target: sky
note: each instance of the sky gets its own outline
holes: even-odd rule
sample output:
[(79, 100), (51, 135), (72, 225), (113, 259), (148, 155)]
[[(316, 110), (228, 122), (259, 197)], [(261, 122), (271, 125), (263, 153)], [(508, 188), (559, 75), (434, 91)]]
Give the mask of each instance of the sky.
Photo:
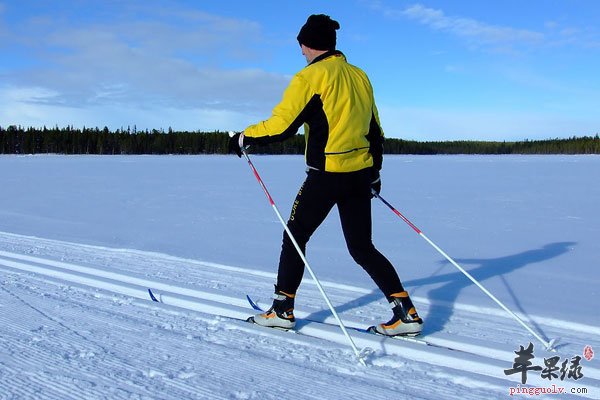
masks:
[(295, 36), (310, 14), (325, 13), (340, 22), (337, 45), (350, 62), (366, 71), (372, 81), (385, 136), (413, 140), (505, 140), (544, 139), (594, 135), (600, 132), (600, 17), (600, 2), (593, 0), (507, 0), (489, 3), (477, 0), (367, 1), (293, 1), (93, 0), (0, 0), (0, 126), (60, 126), (190, 130), (238, 130), (269, 117), (292, 76), (307, 65)]

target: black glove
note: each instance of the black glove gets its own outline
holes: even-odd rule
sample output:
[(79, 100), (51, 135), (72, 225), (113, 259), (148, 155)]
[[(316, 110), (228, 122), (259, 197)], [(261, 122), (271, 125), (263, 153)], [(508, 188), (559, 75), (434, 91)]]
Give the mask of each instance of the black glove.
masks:
[(241, 133), (242, 132), (239, 132), (234, 135), (230, 137), (228, 149), (229, 149), (229, 153), (233, 153), (237, 154), (237, 156), (241, 158), (242, 154), (242, 151), (240, 147), (239, 140)]
[(381, 189), (381, 181), (379, 171), (378, 171), (374, 168), (372, 169), (371, 178), (371, 198), (375, 197), (373, 193), (374, 191), (377, 195), (380, 193)]

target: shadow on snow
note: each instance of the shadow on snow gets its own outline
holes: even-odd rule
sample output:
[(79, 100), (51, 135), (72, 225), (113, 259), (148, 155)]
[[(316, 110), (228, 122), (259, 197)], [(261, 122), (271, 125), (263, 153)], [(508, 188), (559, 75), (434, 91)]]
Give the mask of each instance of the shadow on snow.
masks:
[[(419, 287), (436, 284), (443, 284), (429, 291), (427, 295), (430, 302), (429, 312), (425, 315), (421, 314), (425, 321), (423, 334), (428, 334), (443, 330), (446, 324), (453, 314), (454, 305), (461, 291), (474, 284), (460, 271), (451, 272), (438, 275), (441, 270), (449, 268), (456, 269), (445, 259), (440, 261), (441, 266), (435, 273), (428, 277), (402, 282), (409, 292), (414, 294)], [(504, 275), (527, 266), (555, 258), (569, 251), (577, 243), (573, 242), (558, 242), (548, 244), (540, 248), (502, 257), (486, 259), (454, 259), (464, 269), (464, 265), (477, 265), (477, 267), (466, 270), (485, 287), (485, 281), (494, 277), (499, 277), (502, 281), (512, 299), (512, 303), (521, 314), (527, 315), (519, 300), (519, 296), (513, 292)], [(338, 313), (360, 307), (382, 299), (382, 294), (377, 288), (373, 291), (347, 303), (335, 306)], [(326, 309), (309, 315), (307, 319), (322, 321), (330, 315), (330, 311)], [(491, 305), (500, 308), (481, 291), (481, 297), (489, 300)], [(536, 331), (542, 333), (534, 321), (530, 321)], [(497, 293), (491, 292), (497, 297), (504, 297)]]

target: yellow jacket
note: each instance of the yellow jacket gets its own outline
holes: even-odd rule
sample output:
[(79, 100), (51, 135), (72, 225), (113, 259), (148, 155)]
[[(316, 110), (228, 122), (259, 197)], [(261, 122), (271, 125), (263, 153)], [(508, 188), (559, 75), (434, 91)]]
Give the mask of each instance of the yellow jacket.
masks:
[(282, 100), (273, 110), (270, 118), (255, 125), (250, 126), (244, 130), (244, 144), (262, 144), (283, 140), (296, 134), (300, 126), (304, 123), (306, 143), (305, 156), (308, 167), (330, 172), (351, 172), (374, 166), (377, 170), (381, 169), (383, 146), (383, 132), (380, 126), (378, 114), (374, 99), (372, 87), (366, 74), (360, 69), (348, 63), (344, 55), (338, 51), (331, 51), (320, 56), (294, 76), (284, 93)]

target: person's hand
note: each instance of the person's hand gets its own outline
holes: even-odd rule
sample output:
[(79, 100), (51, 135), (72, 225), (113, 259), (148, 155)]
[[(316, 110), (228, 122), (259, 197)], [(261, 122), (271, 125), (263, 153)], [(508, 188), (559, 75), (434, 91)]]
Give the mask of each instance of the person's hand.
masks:
[(234, 153), (239, 157), (241, 158), (242, 154), (243, 138), (243, 134), (240, 132), (236, 133), (230, 132), (229, 146), (228, 147), (229, 153)]
[(376, 193), (378, 195), (380, 193), (381, 189), (381, 180), (379, 172), (373, 168), (372, 170), (371, 179), (371, 187), (372, 195), (370, 196), (374, 198)]

